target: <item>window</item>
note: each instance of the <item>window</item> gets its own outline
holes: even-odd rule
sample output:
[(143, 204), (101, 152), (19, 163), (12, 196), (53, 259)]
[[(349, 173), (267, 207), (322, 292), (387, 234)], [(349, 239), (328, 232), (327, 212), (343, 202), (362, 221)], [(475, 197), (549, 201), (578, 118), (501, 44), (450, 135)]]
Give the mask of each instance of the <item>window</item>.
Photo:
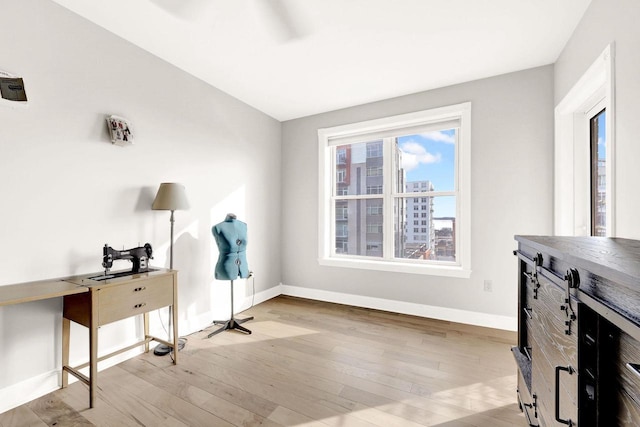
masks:
[(383, 214), (382, 209), (382, 205), (378, 206), (372, 205), (374, 206), (367, 206), (367, 215), (381, 215)]
[(375, 158), (382, 157), (382, 141), (377, 141), (373, 142), (370, 142), (366, 144), (366, 157), (369, 158)]
[(346, 174), (346, 170), (344, 169), (338, 169), (336, 173), (336, 181), (339, 183), (343, 183), (345, 182)]
[(370, 185), (372, 186), (367, 186), (366, 193), (367, 194), (381, 194), (382, 192), (382, 185)]
[(336, 204), (336, 219), (339, 220), (344, 220), (348, 219), (348, 207), (343, 204)]
[[(470, 102), (436, 109), (319, 130), (320, 187), (319, 262), (324, 265), (462, 277), (470, 277), (469, 200), (470, 174)], [(421, 227), (408, 227), (411, 218), (422, 218)], [(344, 170), (344, 178), (338, 174), (337, 170)], [(336, 206), (345, 206), (346, 211), (338, 210)]]
[(348, 237), (348, 228), (347, 224), (337, 224), (336, 227), (336, 237)]
[(382, 232), (382, 224), (367, 224), (367, 233), (376, 234), (381, 234)]
[(376, 166), (372, 167), (367, 167), (367, 175), (368, 177), (377, 176), (382, 176), (382, 167), (380, 166)]
[(591, 236), (606, 236), (606, 134), (606, 111), (605, 108), (590, 118), (590, 153), (591, 165), (590, 169), (591, 181), (591, 197), (590, 201), (591, 207)]
[(591, 234), (596, 235), (615, 236), (615, 152), (615, 104), (613, 99), (614, 89), (614, 62), (612, 45), (608, 45), (558, 105), (555, 109), (554, 194), (554, 234), (583, 236)]

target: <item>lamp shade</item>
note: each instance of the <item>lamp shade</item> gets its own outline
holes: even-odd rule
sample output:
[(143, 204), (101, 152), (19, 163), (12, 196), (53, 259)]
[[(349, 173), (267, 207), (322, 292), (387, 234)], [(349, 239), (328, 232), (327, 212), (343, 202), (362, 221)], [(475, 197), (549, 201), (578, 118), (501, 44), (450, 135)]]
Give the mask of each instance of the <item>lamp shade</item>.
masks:
[(152, 210), (184, 210), (189, 208), (189, 204), (186, 197), (185, 187), (181, 184), (177, 183), (161, 183), (152, 206)]

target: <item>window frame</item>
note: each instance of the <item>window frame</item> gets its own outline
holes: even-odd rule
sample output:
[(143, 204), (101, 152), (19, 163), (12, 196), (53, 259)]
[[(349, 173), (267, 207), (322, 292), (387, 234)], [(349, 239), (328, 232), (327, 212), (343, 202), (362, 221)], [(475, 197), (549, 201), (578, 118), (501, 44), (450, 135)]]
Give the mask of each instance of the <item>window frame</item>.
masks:
[[(470, 191), (471, 176), (471, 102), (457, 104), (410, 113), (327, 128), (318, 129), (319, 186), (318, 261), (320, 265), (327, 266), (387, 271), (452, 277), (469, 278), (471, 274)], [(362, 136), (363, 141), (370, 135), (381, 132), (397, 132), (400, 136), (403, 130), (425, 126), (429, 126), (447, 128), (446, 124), (453, 121), (458, 123), (455, 165), (456, 199), (456, 231), (457, 249), (455, 262), (427, 262), (419, 260), (393, 257), (393, 250), (389, 253), (389, 245), (393, 246), (393, 237), (386, 238), (386, 258), (375, 258), (337, 253), (335, 249), (335, 234), (332, 211), (334, 205), (332, 195), (332, 177), (335, 173), (332, 155), (337, 140)], [(393, 162), (394, 158), (391, 145), (383, 143), (383, 153), (385, 173), (385, 183), (383, 187), (384, 206), (385, 236), (389, 236), (388, 230), (393, 229), (395, 201), (399, 195), (392, 196)], [(399, 196), (404, 197), (416, 197), (414, 193), (409, 192)], [(381, 197), (377, 194), (367, 197)]]
[(591, 234), (590, 173), (590, 119), (589, 112), (596, 108), (605, 109), (606, 143), (606, 236), (616, 237), (615, 134), (615, 52), (614, 45), (610, 43), (602, 52), (555, 108), (554, 187), (554, 235), (587, 236)]

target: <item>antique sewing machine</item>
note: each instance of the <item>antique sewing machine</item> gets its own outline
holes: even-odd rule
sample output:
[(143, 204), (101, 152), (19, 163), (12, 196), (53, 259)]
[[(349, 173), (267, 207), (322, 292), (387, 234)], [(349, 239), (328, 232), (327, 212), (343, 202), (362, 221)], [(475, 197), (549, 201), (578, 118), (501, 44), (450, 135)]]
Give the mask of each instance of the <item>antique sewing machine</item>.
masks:
[[(103, 249), (103, 258), (102, 265), (105, 269), (104, 275), (90, 278), (96, 280), (105, 280), (111, 278), (151, 271), (149, 264), (149, 260), (153, 258), (152, 255), (153, 252), (152, 247), (149, 243), (144, 243), (146, 245), (125, 250), (115, 250), (106, 243)], [(118, 272), (110, 274), (109, 272), (115, 260), (127, 260), (131, 261), (133, 265), (131, 271)]]

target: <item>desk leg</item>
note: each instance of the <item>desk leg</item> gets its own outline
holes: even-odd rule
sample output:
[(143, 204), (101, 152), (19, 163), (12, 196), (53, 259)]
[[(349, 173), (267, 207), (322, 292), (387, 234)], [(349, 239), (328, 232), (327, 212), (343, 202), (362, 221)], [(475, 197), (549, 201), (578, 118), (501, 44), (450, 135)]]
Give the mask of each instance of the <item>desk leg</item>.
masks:
[(94, 404), (97, 387), (97, 375), (98, 353), (98, 296), (92, 292), (91, 305), (90, 325), (89, 330), (90, 352), (90, 382), (89, 386), (90, 402), (90, 408), (94, 408)]
[(70, 320), (63, 317), (62, 322), (62, 388), (66, 388), (68, 385), (68, 372), (64, 368), (65, 366), (69, 366), (69, 357), (70, 335)]
[[(143, 317), (144, 339), (146, 340), (149, 335), (149, 312), (144, 312)], [(147, 340), (145, 343), (145, 353), (149, 353), (149, 343)]]
[(172, 330), (173, 340), (173, 364), (177, 364), (178, 359), (179, 347), (178, 324), (178, 319), (177, 308), (175, 304), (175, 298), (173, 307), (172, 305), (173, 326)]
[(172, 332), (173, 336), (174, 354), (173, 363), (174, 365), (178, 363), (179, 343), (178, 320), (178, 307), (177, 303), (178, 295), (178, 290), (177, 275), (173, 275), (173, 292), (172, 315), (173, 325)]

